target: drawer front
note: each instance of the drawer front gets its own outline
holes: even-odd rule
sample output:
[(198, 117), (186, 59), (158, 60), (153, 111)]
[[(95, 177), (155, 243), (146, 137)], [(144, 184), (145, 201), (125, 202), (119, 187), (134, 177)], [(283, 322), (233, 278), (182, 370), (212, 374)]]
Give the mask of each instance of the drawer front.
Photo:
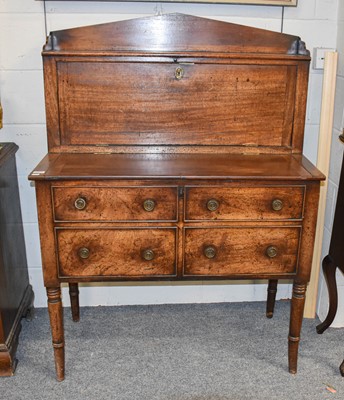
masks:
[(53, 197), (54, 215), (55, 221), (145, 221), (154, 220), (175, 221), (177, 218), (177, 187), (72, 187), (53, 187)]
[(176, 228), (144, 229), (70, 229), (56, 228), (56, 236), (59, 265), (59, 273), (61, 277), (89, 277), (96, 276), (133, 277), (176, 276)]
[(301, 219), (303, 215), (304, 187), (232, 187), (228, 188), (210, 187), (187, 187), (186, 192), (185, 220), (276, 220)]
[(185, 237), (184, 275), (195, 276), (223, 276), (241, 274), (253, 275), (276, 274), (291, 274), (296, 272), (301, 228), (297, 227), (246, 227), (244, 228), (185, 228)]

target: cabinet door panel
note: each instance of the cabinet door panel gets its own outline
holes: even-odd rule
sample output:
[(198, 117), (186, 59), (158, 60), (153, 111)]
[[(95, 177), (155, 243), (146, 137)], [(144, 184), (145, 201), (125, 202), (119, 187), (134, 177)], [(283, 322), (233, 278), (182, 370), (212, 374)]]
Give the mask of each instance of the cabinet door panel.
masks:
[(190, 64), (142, 62), (75, 62), (57, 62), (60, 119), (59, 123), (62, 145), (91, 145), (95, 143), (102, 145), (221, 145), (260, 146), (290, 146), (293, 126), (296, 78), (297, 74), (297, 66), (278, 65)]

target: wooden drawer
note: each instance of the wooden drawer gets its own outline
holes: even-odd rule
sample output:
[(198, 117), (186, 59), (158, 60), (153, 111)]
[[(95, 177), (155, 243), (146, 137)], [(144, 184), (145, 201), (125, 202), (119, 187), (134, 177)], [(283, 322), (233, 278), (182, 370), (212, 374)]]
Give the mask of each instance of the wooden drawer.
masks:
[(56, 228), (56, 234), (59, 270), (60, 276), (85, 277), (100, 276), (133, 277), (174, 276), (176, 272), (176, 228), (118, 229), (107, 228), (101, 229), (72, 229)]
[(55, 221), (138, 221), (142, 220), (146, 221), (153, 220), (175, 221), (177, 218), (177, 187), (52, 187), (53, 197), (54, 217)]
[(293, 186), (291, 187), (231, 187), (227, 188), (215, 187), (190, 187), (186, 188), (185, 220), (273, 220), (280, 220), (301, 219), (303, 216), (304, 186)]
[(185, 235), (184, 275), (207, 276), (246, 275), (283, 274), (292, 274), (296, 272), (301, 228), (297, 227), (239, 227), (237, 228), (185, 228)]

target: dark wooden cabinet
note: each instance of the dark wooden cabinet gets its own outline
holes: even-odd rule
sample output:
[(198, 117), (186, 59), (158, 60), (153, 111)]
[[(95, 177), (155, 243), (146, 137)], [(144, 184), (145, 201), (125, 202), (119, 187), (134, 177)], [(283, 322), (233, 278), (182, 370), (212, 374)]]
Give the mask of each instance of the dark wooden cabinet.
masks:
[(66, 281), (70, 286), (73, 320), (79, 319), (78, 282), (148, 280), (269, 279), (267, 316), (271, 318), (278, 279), (288, 278), (294, 280), (289, 337), (289, 371), (296, 374), (298, 349), (307, 282), (310, 276), (320, 181), (325, 178), (302, 154), (309, 64), (310, 56), (299, 37), (180, 14), (171, 14), (54, 32), (49, 35), (43, 54), (49, 152), (31, 174), (30, 179), (35, 180), (39, 218), (44, 280), (47, 292), (58, 380), (64, 379), (64, 340), (60, 284)]
[(0, 376), (8, 376), (13, 375), (17, 362), (15, 355), (18, 343), (18, 339), (21, 328), (21, 318), (27, 314), (32, 312), (33, 302), (33, 295), (32, 288), (29, 282), (22, 222), (18, 188), (15, 158), (15, 154), (18, 148), (14, 143), (6, 143), (1, 145), (0, 154)]

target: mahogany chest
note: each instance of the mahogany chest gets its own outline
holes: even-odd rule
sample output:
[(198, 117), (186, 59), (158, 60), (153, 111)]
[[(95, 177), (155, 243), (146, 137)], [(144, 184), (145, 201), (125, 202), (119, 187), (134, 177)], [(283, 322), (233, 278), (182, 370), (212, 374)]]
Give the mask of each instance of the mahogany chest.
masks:
[(74, 321), (79, 319), (78, 282), (152, 280), (265, 279), (269, 281), (267, 315), (271, 318), (278, 279), (286, 278), (294, 280), (289, 338), (289, 371), (295, 374), (306, 287), (310, 274), (318, 203), (319, 183), (324, 177), (302, 154), (309, 61), (309, 54), (299, 37), (180, 14), (170, 14), (53, 32), (49, 36), (43, 52), (47, 124), (49, 152), (29, 177), (36, 183), (44, 279), (47, 292), (58, 380), (64, 379), (64, 341), (60, 284), (69, 282)]

